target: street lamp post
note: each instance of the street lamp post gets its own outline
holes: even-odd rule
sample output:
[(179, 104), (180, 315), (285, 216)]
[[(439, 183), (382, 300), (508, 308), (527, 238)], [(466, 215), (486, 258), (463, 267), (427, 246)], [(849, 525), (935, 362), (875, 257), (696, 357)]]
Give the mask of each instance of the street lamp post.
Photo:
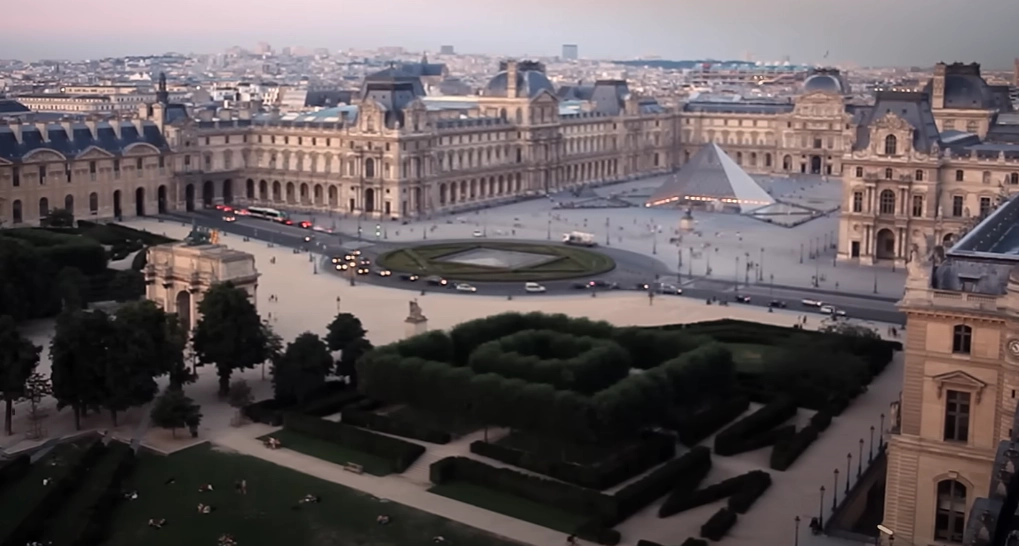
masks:
[(734, 281), (735, 283), (735, 290), (738, 294), (739, 290), (739, 285), (738, 281), (739, 277), (738, 275), (739, 271), (739, 258), (738, 255), (735, 259)]
[(800, 243), (800, 256), (799, 263), (803, 264), (803, 243)]
[(657, 238), (657, 225), (653, 224), (652, 225), (652, 231), (653, 239), (652, 254), (655, 255), (657, 254), (657, 248), (656, 244)]
[(847, 455), (847, 470), (845, 474), (845, 495), (848, 496), (850, 487), (851, 468), (852, 455), (850, 451)]
[(749, 286), (749, 273), (751, 265), (749, 258), (749, 254), (747, 251), (745, 254), (745, 281), (744, 286), (747, 287)]
[(838, 483), (839, 471), (836, 467), (833, 472), (834, 487), (832, 491), (832, 511), (834, 512), (837, 507), (837, 503)]
[(869, 452), (868, 461), (869, 463), (873, 461), (873, 443), (875, 428), (872, 424), (870, 427), (870, 433)]
[(877, 270), (875, 266), (874, 272), (873, 289), (873, 293), (876, 294), (878, 293), (878, 281)]
[(880, 452), (883, 447), (883, 443), (884, 423), (885, 416), (884, 413), (881, 413), (880, 416), (879, 440), (878, 452)]
[(551, 214), (549, 211), (547, 226), (548, 226), (547, 231), (547, 240), (551, 240)]
[(796, 516), (794, 519), (795, 524), (794, 539), (794, 546), (798, 546), (799, 532), (800, 522), (801, 520), (799, 516)]
[(758, 271), (758, 281), (763, 281), (764, 274), (763, 259), (764, 253), (764, 249), (762, 246), (760, 250), (760, 255)]
[(858, 469), (857, 478), (859, 479), (862, 474), (862, 452), (864, 444), (864, 439), (860, 437), (859, 441), (858, 462)]
[(677, 273), (677, 281), (681, 283), (682, 259), (682, 248), (681, 246), (676, 249), (678, 250), (677, 254), (678, 258)]
[(610, 246), (610, 219), (608, 216), (606, 219), (606, 246)]
[(774, 276), (773, 274), (769, 274), (769, 295), (773, 300), (774, 294), (773, 296), (774, 286)]
[(825, 488), (822, 484), (819, 489), (820, 493), (819, 510), (819, 514), (818, 518), (820, 527), (823, 527), (824, 521), (824, 504)]

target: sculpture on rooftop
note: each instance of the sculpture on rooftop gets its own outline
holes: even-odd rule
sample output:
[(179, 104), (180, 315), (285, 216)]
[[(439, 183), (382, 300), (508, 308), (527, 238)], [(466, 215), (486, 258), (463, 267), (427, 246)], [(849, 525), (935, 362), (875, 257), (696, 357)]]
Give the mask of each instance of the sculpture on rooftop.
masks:
[(184, 240), (185, 244), (188, 246), (198, 246), (210, 244), (212, 237), (208, 229), (196, 225), (193, 220), (192, 226), (192, 230)]

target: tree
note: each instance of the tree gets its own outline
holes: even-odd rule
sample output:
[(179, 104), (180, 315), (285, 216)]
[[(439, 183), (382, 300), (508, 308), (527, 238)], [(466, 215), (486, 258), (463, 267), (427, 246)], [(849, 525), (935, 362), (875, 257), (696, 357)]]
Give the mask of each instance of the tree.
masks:
[(194, 349), (202, 364), (216, 364), (219, 379), (219, 393), (225, 396), (228, 392), (231, 374), (238, 369), (251, 369), (269, 358), (269, 338), (255, 307), (246, 291), (228, 282), (215, 285), (208, 290), (198, 307), (201, 317), (195, 329), (193, 340)]
[(8, 436), (13, 434), (12, 422), (14, 401), (25, 395), (26, 383), (34, 372), (39, 360), (40, 348), (21, 335), (13, 318), (6, 315), (0, 318), (0, 388), (5, 404), (5, 431)]
[(75, 310), (84, 308), (87, 300), (87, 296), (90, 288), (88, 278), (78, 268), (70, 267), (63, 267), (56, 276), (56, 288), (59, 295), (62, 308), (66, 310)]
[(118, 413), (152, 401), (159, 390), (154, 377), (162, 374), (159, 342), (147, 328), (145, 324), (134, 323), (127, 317), (119, 316), (110, 322), (111, 327), (107, 333), (106, 355), (103, 366), (100, 371), (103, 386), (100, 405), (109, 411), (113, 426), (117, 426)]
[(300, 403), (304, 401), (307, 395), (323, 384), (333, 365), (333, 361), (326, 344), (316, 335), (306, 331), (288, 345), (284, 353), (273, 362), (272, 371), (275, 395), (276, 399), (295, 398)]
[(106, 344), (112, 327), (108, 316), (100, 311), (85, 312), (84, 311), (63, 312), (57, 319), (55, 334), (50, 345), (51, 367), (51, 382), (58, 409), (69, 406), (74, 410), (76, 430), (80, 430), (80, 418), (87, 410), (100, 408), (104, 390), (104, 368), (107, 351)]
[(239, 415), (241, 409), (249, 405), (253, 402), (253, 395), (250, 387), (245, 380), (241, 379), (232, 382), (229, 389), (228, 398), (229, 405), (237, 410)]
[(26, 242), (5, 236), (0, 238), (0, 315), (10, 315), (16, 320), (49, 316), (59, 310), (53, 287), (54, 272), (51, 263), (43, 257), (39, 251)]
[(263, 321), (263, 330), (266, 336), (267, 342), (267, 353), (268, 357), (261, 362), (261, 372), (262, 380), (265, 381), (265, 365), (266, 361), (270, 361), (275, 362), (282, 354), (285, 347), (282, 339), (272, 328), (267, 321)]
[(29, 418), (32, 428), (29, 434), (30, 438), (42, 438), (42, 432), (40, 423), (43, 417), (39, 410), (39, 404), (44, 397), (52, 394), (52, 387), (49, 378), (37, 372), (31, 375), (26, 382), (23, 400), (27, 400), (30, 405), (29, 414)]
[(66, 209), (59, 208), (50, 210), (47, 216), (41, 222), (44, 227), (58, 227), (69, 228), (74, 227), (75, 219), (73, 213)]
[(350, 343), (343, 349), (339, 360), (336, 367), (336, 375), (349, 378), (349, 383), (352, 387), (356, 388), (358, 384), (358, 376), (356, 364), (361, 357), (373, 349), (372, 344), (365, 338), (355, 340)]
[(109, 284), (109, 296), (118, 302), (124, 302), (137, 300), (141, 298), (145, 295), (145, 281), (144, 276), (141, 272), (131, 269), (127, 270), (118, 271), (111, 280)]
[(171, 430), (172, 435), (176, 439), (176, 429), (187, 426), (193, 428), (197, 426), (201, 419), (200, 406), (180, 390), (174, 389), (168, 389), (156, 399), (150, 414), (151, 421), (158, 427)]
[(140, 301), (126, 304), (116, 312), (115, 322), (123, 328), (130, 330), (135, 328), (144, 339), (148, 354), (139, 357), (141, 367), (149, 367), (153, 376), (168, 375), (171, 388), (181, 389), (184, 384), (193, 382), (195, 376), (185, 367), (184, 350), (187, 340), (187, 333), (176, 314), (167, 313), (152, 301)]
[(339, 313), (327, 327), (328, 333), (325, 339), (328, 345), (329, 350), (334, 351), (342, 351), (347, 345), (356, 340), (363, 338), (367, 333), (362, 326), (360, 320), (350, 313)]

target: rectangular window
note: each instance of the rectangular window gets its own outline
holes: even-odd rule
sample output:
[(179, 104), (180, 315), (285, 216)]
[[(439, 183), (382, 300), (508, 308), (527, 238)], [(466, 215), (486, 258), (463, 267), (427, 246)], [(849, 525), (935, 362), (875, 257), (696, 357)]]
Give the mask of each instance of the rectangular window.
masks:
[(164, 156), (159, 156), (158, 161), (158, 166), (159, 172), (160, 174), (164, 174), (165, 168), (165, 160)]
[(980, 216), (983, 217), (989, 213), (991, 209), (991, 199), (988, 197), (980, 197), (980, 203), (979, 207), (980, 211)]
[(97, 170), (97, 166), (95, 161), (90, 161), (89, 164), (90, 181), (94, 181), (96, 180)]
[(137, 158), (135, 167), (136, 169), (136, 177), (141, 178), (144, 173), (144, 163), (143, 158)]
[(70, 162), (66, 163), (65, 164), (65, 174), (67, 184), (72, 182), (72, 165)]
[(923, 196), (916, 195), (912, 197), (912, 217), (923, 217)]
[(40, 185), (45, 185), (46, 183), (46, 178), (47, 174), (46, 171), (46, 166), (42, 165), (44, 166), (39, 166), (38, 171), (39, 181)]
[(970, 416), (970, 400), (971, 394), (967, 392), (948, 390), (945, 395), (945, 408), (944, 441), (967, 442)]
[(953, 196), (952, 207), (952, 217), (959, 217), (963, 216), (964, 206), (964, 200), (963, 196)]
[(863, 178), (864, 174), (863, 169), (862, 167), (856, 167), (855, 172), (856, 179), (857, 178)]
[(15, 187), (19, 187), (20, 185), (20, 169), (17, 167), (13, 167), (12, 173), (13, 177), (13, 186)]
[(227, 134), (224, 138), (224, 142), (225, 144), (229, 144), (230, 142), (230, 136), (228, 135)]
[(854, 192), (853, 197), (852, 207), (852, 211), (857, 213), (862, 212), (863, 208), (863, 192)]
[(964, 181), (964, 171), (962, 170), (956, 170), (955, 173), (955, 181), (960, 181), (958, 182)]
[(119, 180), (120, 176), (120, 161), (118, 160), (114, 160), (113, 162), (113, 166), (114, 178)]
[(205, 137), (205, 145), (210, 145), (211, 139), (210, 141), (210, 137)]

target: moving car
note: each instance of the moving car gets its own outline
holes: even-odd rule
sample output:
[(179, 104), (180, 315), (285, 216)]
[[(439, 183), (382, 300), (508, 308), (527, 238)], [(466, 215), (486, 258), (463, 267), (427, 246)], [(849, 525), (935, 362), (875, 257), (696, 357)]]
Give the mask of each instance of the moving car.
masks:
[(314, 236), (310, 235), (308, 235), (303, 238), (304, 242), (311, 242), (314, 238)]
[(359, 261), (359, 264), (363, 266), (368, 266), (372, 263), (370, 259), (364, 258)]
[(784, 301), (778, 300), (772, 300), (769, 304), (770, 307), (775, 308), (779, 308), (783, 309), (787, 307), (787, 305)]
[(402, 274), (404, 275), (400, 275), (400, 279), (404, 281), (410, 282), (414, 282), (418, 280), (419, 276), (415, 274)]
[(370, 269), (367, 267), (359, 267), (355, 272), (359, 275), (366, 275), (370, 274)]
[(746, 295), (736, 294), (735, 297), (735, 301), (738, 303), (748, 304), (751, 303), (751, 297)]
[(614, 289), (618, 289), (619, 287), (618, 283), (603, 281), (605, 280), (593, 280), (588, 283), (588, 288)]
[(571, 285), (572, 289), (583, 290), (588, 288), (588, 284), (586, 283), (580, 282), (576, 282)]
[(822, 305), (819, 310), (822, 314), (826, 314), (832, 316), (839, 316), (843, 317), (846, 316), (846, 312), (831, 305)]
[(670, 295), (682, 295), (683, 292), (682, 289), (674, 285), (665, 283), (660, 283), (654, 286), (654, 290), (656, 293)]
[(331, 257), (331, 262), (334, 264), (338, 264), (347, 261), (345, 257), (335, 256)]
[(445, 286), (449, 283), (447, 280), (441, 277), (437, 276), (430, 276), (425, 279), (427, 284), (435, 286)]
[(349, 269), (349, 265), (346, 263), (337, 263), (334, 268), (338, 271), (346, 271)]
[(215, 205), (215, 209), (220, 211), (227, 212), (231, 212), (234, 210), (231, 206), (223, 204), (217, 204), (219, 205)]
[(801, 304), (806, 307), (821, 307), (826, 304), (819, 300), (815, 300), (808, 298), (804, 298), (806, 299), (801, 300)]
[(525, 292), (532, 293), (542, 293), (546, 292), (546, 288), (542, 285), (534, 282), (526, 282), (524, 288)]
[(299, 227), (305, 229), (309, 229), (313, 227), (313, 223), (309, 221), (300, 221), (298, 224)]
[(472, 293), (477, 291), (477, 288), (467, 283), (459, 283), (455, 285), (455, 289), (460, 292), (470, 292)]
[(237, 221), (235, 216), (231, 214), (232, 215), (224, 215), (222, 219), (226, 222), (233, 222)]
[(390, 270), (384, 269), (380, 270), (376, 273), (381, 277), (389, 277), (393, 274)]
[(483, 232), (480, 230), (474, 230), (473, 233), (473, 237), (481, 237), (483, 236)]

